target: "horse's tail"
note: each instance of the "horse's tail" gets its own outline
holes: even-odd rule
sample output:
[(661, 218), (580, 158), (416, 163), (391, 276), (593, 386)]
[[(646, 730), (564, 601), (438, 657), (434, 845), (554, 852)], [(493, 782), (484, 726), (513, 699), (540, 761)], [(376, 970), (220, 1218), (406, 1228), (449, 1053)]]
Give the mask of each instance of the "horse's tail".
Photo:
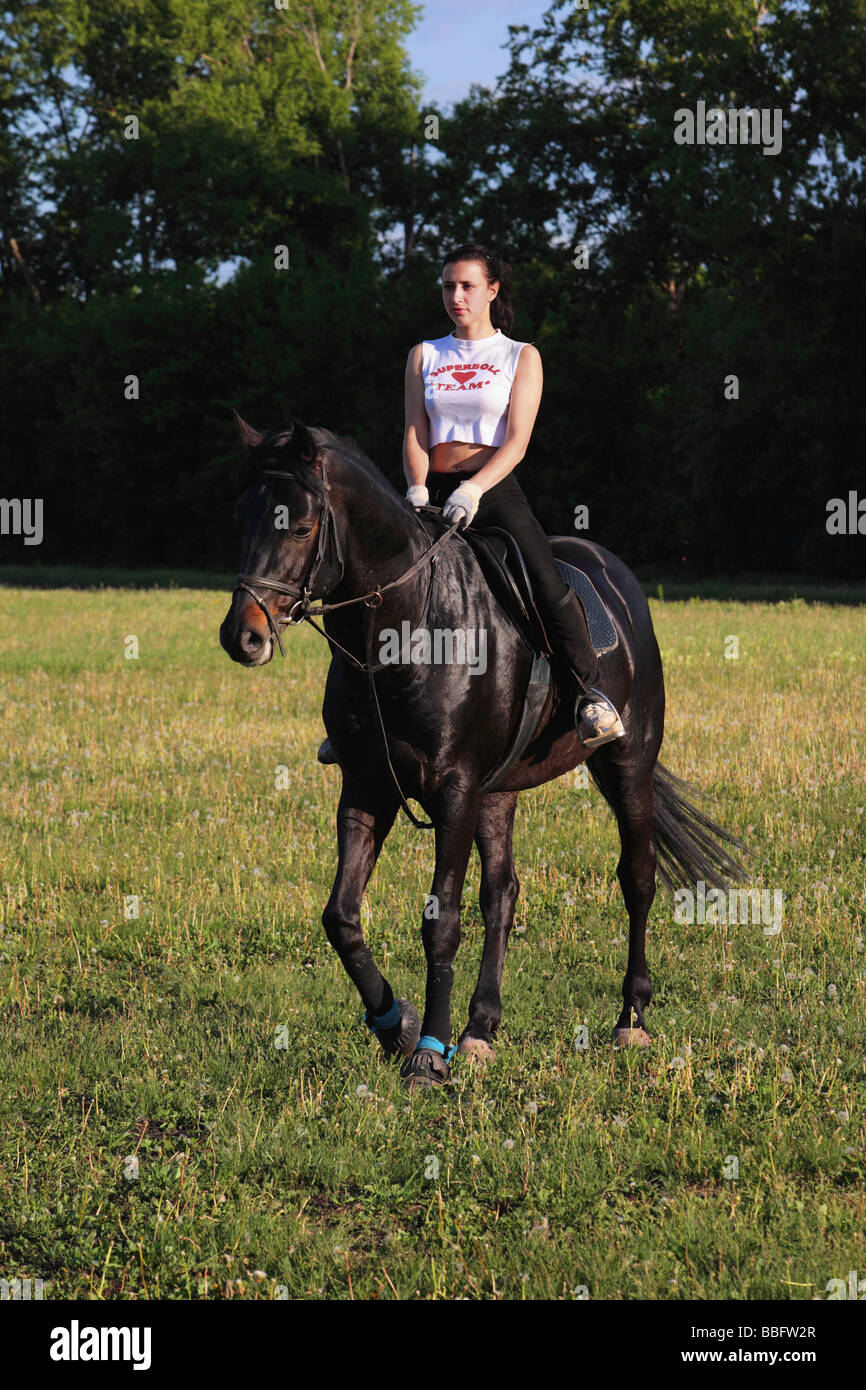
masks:
[(708, 802), (713, 799), (696, 789), (659, 763), (653, 773), (654, 813), (653, 839), (657, 853), (657, 874), (672, 897), (678, 887), (693, 887), (698, 880), (703, 880), (707, 886), (727, 891), (730, 883), (743, 881), (746, 875), (743, 865), (729, 853), (725, 845), (750, 855), (747, 846), (707, 816), (687, 796)]

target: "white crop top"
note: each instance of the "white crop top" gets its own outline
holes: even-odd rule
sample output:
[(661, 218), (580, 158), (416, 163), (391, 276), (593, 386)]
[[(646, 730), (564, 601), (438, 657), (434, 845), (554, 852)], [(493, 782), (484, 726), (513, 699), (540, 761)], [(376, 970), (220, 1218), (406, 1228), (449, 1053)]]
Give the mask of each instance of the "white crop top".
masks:
[(453, 333), (436, 340), (422, 342), (422, 372), (425, 394), (425, 406), (430, 423), (429, 438), (430, 449), (441, 442), (456, 441), (501, 446), (505, 440), (512, 383), (520, 353), (525, 344), (508, 338), (498, 328), (492, 336), (472, 341), (456, 338)]

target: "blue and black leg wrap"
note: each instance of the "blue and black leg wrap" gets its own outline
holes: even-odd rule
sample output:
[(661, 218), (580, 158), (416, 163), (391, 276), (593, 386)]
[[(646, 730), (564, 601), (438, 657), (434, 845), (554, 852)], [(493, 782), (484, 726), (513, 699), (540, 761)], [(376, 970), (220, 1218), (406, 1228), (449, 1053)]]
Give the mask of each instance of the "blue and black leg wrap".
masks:
[(374, 1032), (397, 1026), (400, 1022), (402, 1016), (398, 1001), (394, 999), (390, 1008), (385, 1014), (377, 1016), (365, 1011), (364, 1020), (369, 1029)]
[(372, 1014), (368, 1009), (364, 1014), (364, 1022), (378, 1040), (386, 1057), (400, 1055), (404, 1057), (412, 1053), (421, 1030), (421, 1023), (416, 1010), (410, 1000), (393, 998), (390, 1007), (379, 1015)]
[(447, 1046), (430, 1034), (420, 1036), (415, 1049), (406, 1059), (401, 1068), (401, 1075), (410, 1087), (420, 1086), (427, 1087), (445, 1084), (450, 1081), (450, 1063), (457, 1050), (454, 1045)]
[(444, 1058), (448, 1065), (455, 1055), (457, 1050), (456, 1045), (451, 1045), (449, 1049), (437, 1039), (429, 1035), (422, 1035), (416, 1046), (416, 1051), (421, 1050), (430, 1050), (437, 1053)]

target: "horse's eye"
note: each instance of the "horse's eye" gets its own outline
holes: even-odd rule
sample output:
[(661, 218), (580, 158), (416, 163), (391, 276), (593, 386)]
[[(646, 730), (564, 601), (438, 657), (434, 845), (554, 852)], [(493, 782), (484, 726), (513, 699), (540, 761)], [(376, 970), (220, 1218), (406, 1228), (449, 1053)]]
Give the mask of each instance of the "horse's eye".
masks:
[(293, 530), (293, 535), (299, 538), (306, 538), (312, 533), (313, 527), (311, 526), (301, 526)]

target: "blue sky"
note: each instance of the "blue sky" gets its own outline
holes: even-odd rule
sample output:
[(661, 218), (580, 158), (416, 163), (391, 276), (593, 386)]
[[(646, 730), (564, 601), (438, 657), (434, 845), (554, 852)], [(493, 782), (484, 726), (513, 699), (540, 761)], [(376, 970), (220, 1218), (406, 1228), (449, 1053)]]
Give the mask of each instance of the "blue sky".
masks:
[(427, 0), (419, 27), (408, 37), (407, 46), (413, 68), (426, 76), (425, 99), (441, 104), (449, 104), (466, 96), (473, 81), (489, 85), (508, 68), (507, 53), (502, 46), (507, 41), (509, 24), (537, 25), (551, 0), (467, 0)]

